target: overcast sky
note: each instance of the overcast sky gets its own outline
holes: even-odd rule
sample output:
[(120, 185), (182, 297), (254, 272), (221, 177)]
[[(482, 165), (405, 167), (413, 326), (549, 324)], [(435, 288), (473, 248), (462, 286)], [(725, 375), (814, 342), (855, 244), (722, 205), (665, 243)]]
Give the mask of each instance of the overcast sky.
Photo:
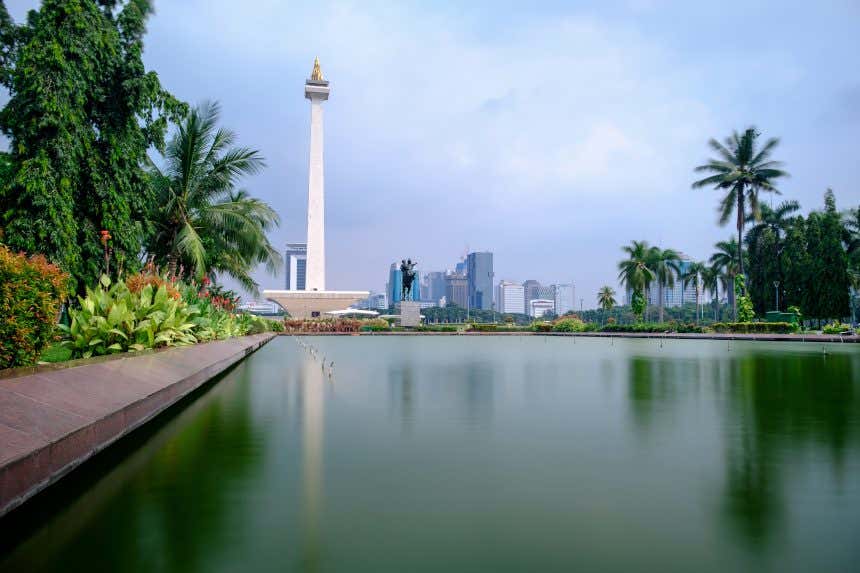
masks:
[[(783, 138), (776, 154), (793, 176), (780, 185), (785, 197), (799, 200), (806, 211), (821, 206), (824, 189), (833, 187), (840, 209), (860, 203), (860, 2), (852, 0), (808, 2), (601, 0), (590, 2), (468, 2), (304, 2), (276, 0), (160, 0), (148, 26), (145, 61), (172, 93), (191, 104), (210, 98), (222, 103), (224, 125), (237, 130), (241, 143), (261, 149), (269, 168), (243, 184), (251, 193), (269, 202), (282, 215), (282, 227), (270, 237), (276, 245), (305, 239), (309, 102), (303, 98), (303, 84), (317, 55), (333, 91), (325, 107), (328, 289), (383, 289), (390, 261), (408, 257), (419, 260), (421, 272), (451, 268), (467, 250), (492, 250), (495, 255), (496, 279), (573, 282), (586, 307), (594, 306), (598, 287), (615, 283), (621, 244), (641, 238), (704, 260), (715, 243), (733, 231), (716, 225), (717, 192), (690, 189), (694, 168), (709, 156), (706, 140), (754, 124), (766, 135)], [(37, 1), (6, 1), (18, 22)], [(257, 275), (262, 288), (283, 288), (283, 276)]]

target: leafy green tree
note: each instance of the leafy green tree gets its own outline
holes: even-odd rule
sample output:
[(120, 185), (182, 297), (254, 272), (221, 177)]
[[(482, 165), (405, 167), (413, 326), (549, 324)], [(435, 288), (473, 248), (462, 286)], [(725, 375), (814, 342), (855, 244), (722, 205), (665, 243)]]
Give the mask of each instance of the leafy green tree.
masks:
[[(749, 261), (748, 278), (748, 289), (757, 312), (762, 314), (771, 309), (779, 310), (776, 306), (777, 288), (773, 287), (775, 282), (780, 289), (784, 286), (781, 263), (781, 257), (787, 229), (800, 207), (797, 201), (786, 201), (773, 208), (765, 204), (760, 205), (760, 217), (757, 222), (753, 216), (748, 216), (747, 223), (753, 224), (745, 236)], [(780, 303), (785, 301), (784, 291), (779, 290)]]
[(696, 322), (700, 320), (699, 313), (698, 315), (700, 293), (703, 275), (707, 269), (706, 265), (702, 262), (690, 262), (687, 266), (685, 271), (681, 275), (682, 284), (685, 290), (687, 285), (691, 283), (694, 285), (695, 293), (695, 303), (697, 311)]
[(721, 226), (727, 224), (734, 210), (736, 214), (737, 243), (739, 266), (738, 274), (744, 274), (744, 264), (741, 252), (744, 226), (749, 211), (757, 219), (759, 215), (758, 195), (760, 191), (779, 193), (774, 184), (777, 179), (789, 175), (781, 169), (782, 163), (771, 159), (771, 153), (780, 141), (776, 138), (770, 138), (759, 150), (757, 140), (760, 134), (754, 127), (749, 127), (742, 134), (735, 132), (722, 144), (715, 139), (710, 139), (709, 144), (719, 157), (695, 168), (695, 172), (703, 172), (711, 174), (693, 183), (693, 188), (712, 187), (724, 193), (719, 209)]
[(755, 313), (752, 302), (747, 292), (745, 281), (745, 275), (741, 274), (735, 276), (734, 290), (737, 302), (737, 321), (742, 322), (751, 322), (755, 317)]
[(0, 188), (0, 226), (4, 227), (5, 241), (13, 248), (32, 253), (42, 253), (72, 275), (80, 292), (85, 284), (94, 284), (102, 269), (103, 247), (99, 242), (99, 231), (110, 231), (114, 253), (133, 262), (139, 255), (148, 227), (146, 215), (153, 197), (142, 165), (149, 147), (162, 147), (168, 120), (177, 119), (185, 112), (185, 106), (163, 89), (155, 72), (147, 72), (142, 61), (144, 26), (153, 9), (149, 0), (44, 0), (40, 9), (29, 12), (26, 24), (16, 25), (10, 19), (4, 5), (0, 3), (0, 67), (0, 81), (9, 91), (9, 101), (0, 113), (0, 127), (10, 141), (11, 173), (8, 184)]
[(787, 228), (780, 263), (783, 275), (782, 289), (785, 308), (796, 307), (801, 309), (805, 315), (811, 306), (811, 269), (812, 265), (807, 247), (807, 221), (802, 217), (798, 216), (793, 219)]
[(622, 251), (627, 254), (627, 258), (618, 263), (619, 273), (618, 277), (621, 283), (632, 291), (631, 302), (632, 310), (637, 319), (641, 321), (645, 306), (644, 290), (656, 277), (654, 271), (648, 267), (650, 248), (647, 241), (632, 241), (630, 245), (622, 247)]
[(157, 200), (150, 215), (157, 228), (147, 245), (147, 252), (173, 272), (180, 264), (198, 279), (208, 275), (228, 274), (249, 290), (256, 293), (257, 285), (249, 273), (259, 264), (265, 264), (269, 271), (275, 272), (281, 264), (280, 254), (269, 242), (266, 233), (280, 223), (278, 216), (269, 205), (236, 188), (239, 178), (256, 173), (265, 165), (259, 151), (243, 147), (233, 147), (236, 137), (234, 132), (218, 127), (219, 107), (213, 102), (192, 110), (167, 145), (162, 168), (150, 161), (150, 177)]
[(721, 241), (715, 244), (716, 252), (711, 256), (709, 261), (713, 268), (717, 269), (719, 273), (719, 279), (728, 298), (728, 301), (732, 308), (733, 320), (737, 320), (737, 307), (734, 287), (735, 281), (735, 277), (739, 274), (742, 267), (742, 262), (743, 254), (735, 239), (732, 238), (726, 241)]
[(836, 209), (835, 196), (829, 188), (825, 194), (825, 211), (811, 213), (808, 219), (810, 235), (807, 239), (807, 246), (812, 264), (813, 278), (809, 285), (814, 297), (813, 309), (805, 309), (805, 315), (820, 319), (841, 319), (849, 314), (849, 291), (848, 258), (843, 242), (844, 230), (840, 216)]
[(600, 308), (606, 311), (610, 311), (617, 303), (615, 298), (616, 292), (608, 285), (604, 285), (598, 292), (597, 298)]
[(649, 249), (647, 257), (647, 265), (654, 273), (658, 289), (658, 296), (659, 322), (663, 323), (664, 317), (664, 288), (674, 288), (676, 276), (680, 273), (680, 256), (674, 249), (664, 249), (654, 246)]

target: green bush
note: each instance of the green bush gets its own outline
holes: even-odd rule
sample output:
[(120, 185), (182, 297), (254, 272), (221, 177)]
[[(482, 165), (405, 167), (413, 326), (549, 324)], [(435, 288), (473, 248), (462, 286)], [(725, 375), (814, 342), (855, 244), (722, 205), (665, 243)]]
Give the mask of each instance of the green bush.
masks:
[(786, 322), (719, 322), (711, 325), (711, 327), (715, 332), (722, 333), (738, 333), (742, 334), (753, 333), (763, 333), (784, 334), (797, 332), (799, 328), (798, 325)]
[(837, 335), (842, 334), (849, 333), (853, 331), (850, 325), (839, 322), (835, 322), (825, 326), (822, 333), (827, 334)]
[(498, 329), (498, 325), (491, 323), (471, 323), (469, 329), (470, 331), (485, 332), (496, 332)]
[(531, 326), (531, 330), (538, 332), (551, 332), (553, 327), (552, 323), (538, 322), (533, 322)]
[(32, 364), (52, 339), (63, 299), (68, 295), (69, 277), (41, 256), (30, 257), (12, 252), (0, 244), (0, 368), (5, 368)]
[(457, 332), (457, 327), (448, 325), (429, 325), (427, 326), (422, 326), (415, 329), (421, 332)]
[(94, 356), (129, 351), (139, 351), (147, 348), (193, 344), (198, 341), (193, 332), (196, 325), (190, 320), (197, 310), (170, 296), (165, 285), (161, 285), (155, 291), (150, 283), (136, 293), (132, 292), (123, 281), (112, 284), (107, 275), (102, 277), (96, 289), (87, 288), (86, 297), (78, 297), (80, 309), (69, 309), (71, 324), (58, 326), (68, 337), (62, 344), (72, 349), (74, 358)]
[(566, 318), (556, 321), (552, 326), (552, 331), (557, 332), (584, 332), (587, 328), (586, 324), (578, 318)]
[(363, 321), (361, 325), (360, 330), (364, 332), (376, 332), (387, 331), (391, 330), (391, 326), (386, 320), (377, 318)]
[(705, 332), (703, 328), (693, 324), (673, 322), (659, 323), (643, 323), (623, 324), (607, 324), (600, 328), (601, 332), (649, 333), (700, 333)]

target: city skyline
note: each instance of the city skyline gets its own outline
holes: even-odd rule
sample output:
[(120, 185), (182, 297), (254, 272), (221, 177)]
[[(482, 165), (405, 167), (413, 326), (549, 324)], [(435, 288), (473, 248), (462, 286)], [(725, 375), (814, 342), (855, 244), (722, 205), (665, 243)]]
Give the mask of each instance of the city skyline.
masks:
[[(269, 167), (242, 183), (252, 194), (270, 203), (282, 218), (282, 226), (269, 236), (279, 249), (306, 236), (307, 166), (307, 109), (300, 96), (310, 61), (317, 55), (336, 85), (337, 97), (327, 104), (327, 287), (382, 290), (379, 269), (406, 255), (419, 259), (424, 270), (447, 268), (454, 253), (492, 249), (496, 279), (574, 280), (587, 308), (594, 305), (597, 291), (604, 283), (618, 289), (616, 266), (622, 245), (636, 238), (687, 252), (695, 261), (709, 257), (714, 243), (732, 235), (732, 227), (716, 227), (715, 192), (690, 189), (694, 168), (709, 156), (706, 141), (754, 123), (768, 136), (781, 137), (780, 154), (793, 176), (779, 185), (785, 195), (800, 200), (804, 213), (821, 207), (824, 188), (832, 186), (843, 208), (857, 205), (860, 165), (840, 159), (852, 153), (860, 120), (860, 72), (849, 62), (860, 46), (854, 27), (860, 16), (859, 5), (844, 2), (763, 4), (730, 2), (719, 5), (639, 0), (499, 8), (491, 3), (408, 5), (328, 3), (288, 6), (270, 2), (246, 7), (224, 2), (155, 2), (156, 12), (147, 24), (144, 59), (170, 91), (191, 104), (212, 98), (221, 102), (223, 123), (239, 132), (239, 143), (261, 149)], [(772, 25), (757, 32), (754, 54), (726, 40), (726, 32), (739, 9), (752, 21), (765, 18)], [(20, 22), (37, 1), (7, 1), (10, 14)], [(253, 274), (262, 288), (281, 288), (285, 275)], [(302, 22), (324, 22), (320, 29), (304, 29)], [(384, 226), (373, 219), (385, 212)]]

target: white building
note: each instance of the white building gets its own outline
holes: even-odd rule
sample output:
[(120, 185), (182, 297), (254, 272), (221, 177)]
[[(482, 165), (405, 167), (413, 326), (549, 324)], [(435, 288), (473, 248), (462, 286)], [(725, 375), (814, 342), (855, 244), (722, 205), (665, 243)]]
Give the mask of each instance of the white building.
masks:
[(555, 313), (560, 316), (568, 312), (575, 310), (575, 292), (573, 283), (561, 284), (554, 285)]
[(525, 290), (523, 285), (503, 280), (499, 282), (497, 289), (497, 299), (500, 313), (516, 313), (521, 314), (525, 313)]
[(539, 318), (550, 312), (555, 312), (555, 301), (551, 299), (532, 299), (529, 304), (529, 315), (535, 318)]

